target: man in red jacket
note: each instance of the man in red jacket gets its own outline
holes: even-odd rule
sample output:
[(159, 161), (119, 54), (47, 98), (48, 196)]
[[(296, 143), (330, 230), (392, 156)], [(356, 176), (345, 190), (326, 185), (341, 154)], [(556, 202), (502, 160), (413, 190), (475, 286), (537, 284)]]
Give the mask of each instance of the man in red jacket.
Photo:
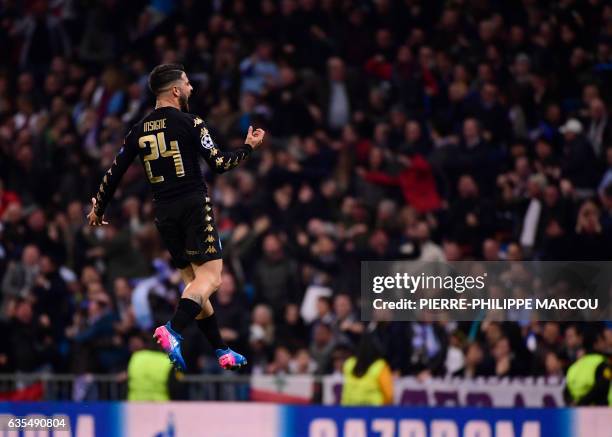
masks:
[(404, 165), (404, 169), (400, 173), (395, 176), (379, 171), (367, 171), (359, 168), (358, 172), (366, 181), (377, 184), (395, 186), (400, 186), (406, 203), (412, 206), (420, 213), (426, 213), (439, 209), (442, 205), (442, 201), (437, 191), (435, 179), (430, 165), (425, 158), (420, 155), (415, 155), (410, 158), (402, 156), (398, 159)]

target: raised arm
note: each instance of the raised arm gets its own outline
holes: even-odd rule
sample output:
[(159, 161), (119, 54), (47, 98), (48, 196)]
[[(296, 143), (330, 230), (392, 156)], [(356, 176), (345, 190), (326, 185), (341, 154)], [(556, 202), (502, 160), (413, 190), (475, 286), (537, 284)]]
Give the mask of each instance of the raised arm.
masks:
[(216, 173), (222, 173), (234, 168), (249, 157), (253, 149), (259, 146), (263, 140), (265, 133), (262, 129), (253, 130), (252, 126), (249, 127), (244, 145), (234, 150), (228, 151), (224, 151), (219, 148), (212, 138), (207, 128), (202, 124), (198, 132), (200, 144), (200, 150), (204, 158), (212, 170)]
[(111, 166), (105, 174), (99, 186), (97, 194), (92, 199), (92, 210), (87, 216), (90, 225), (95, 226), (107, 223), (103, 221), (104, 211), (112, 198), (117, 187), (123, 175), (138, 153), (138, 150), (131, 140), (129, 133), (123, 145), (117, 154)]

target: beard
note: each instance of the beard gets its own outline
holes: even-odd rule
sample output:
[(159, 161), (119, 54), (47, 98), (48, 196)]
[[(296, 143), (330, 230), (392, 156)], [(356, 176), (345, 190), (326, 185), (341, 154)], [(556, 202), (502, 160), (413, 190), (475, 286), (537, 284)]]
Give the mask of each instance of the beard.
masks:
[(188, 97), (184, 94), (180, 93), (182, 94), (179, 97), (179, 103), (181, 111), (185, 112), (189, 112), (189, 108)]

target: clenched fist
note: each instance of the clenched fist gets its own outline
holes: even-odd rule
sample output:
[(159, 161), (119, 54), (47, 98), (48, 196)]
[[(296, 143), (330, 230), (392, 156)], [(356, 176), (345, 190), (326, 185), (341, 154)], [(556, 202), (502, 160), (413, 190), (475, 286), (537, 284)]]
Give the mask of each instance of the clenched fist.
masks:
[(91, 210), (87, 215), (88, 222), (90, 226), (99, 226), (104, 225), (109, 223), (105, 221), (103, 217), (99, 217), (96, 213), (95, 211), (96, 207), (96, 198), (91, 198), (92, 206)]
[(245, 144), (247, 144), (254, 148), (256, 148), (262, 144), (265, 134), (265, 130), (257, 128), (254, 132), (252, 126), (249, 126), (247, 135), (245, 140)]

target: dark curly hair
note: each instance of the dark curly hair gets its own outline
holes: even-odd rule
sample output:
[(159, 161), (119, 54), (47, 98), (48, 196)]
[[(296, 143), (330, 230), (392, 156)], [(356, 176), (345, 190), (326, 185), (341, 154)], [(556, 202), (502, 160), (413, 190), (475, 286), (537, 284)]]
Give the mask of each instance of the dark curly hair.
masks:
[(148, 80), (149, 88), (156, 96), (171, 83), (180, 79), (184, 71), (185, 71), (183, 65), (179, 64), (162, 64), (155, 67), (151, 72)]

